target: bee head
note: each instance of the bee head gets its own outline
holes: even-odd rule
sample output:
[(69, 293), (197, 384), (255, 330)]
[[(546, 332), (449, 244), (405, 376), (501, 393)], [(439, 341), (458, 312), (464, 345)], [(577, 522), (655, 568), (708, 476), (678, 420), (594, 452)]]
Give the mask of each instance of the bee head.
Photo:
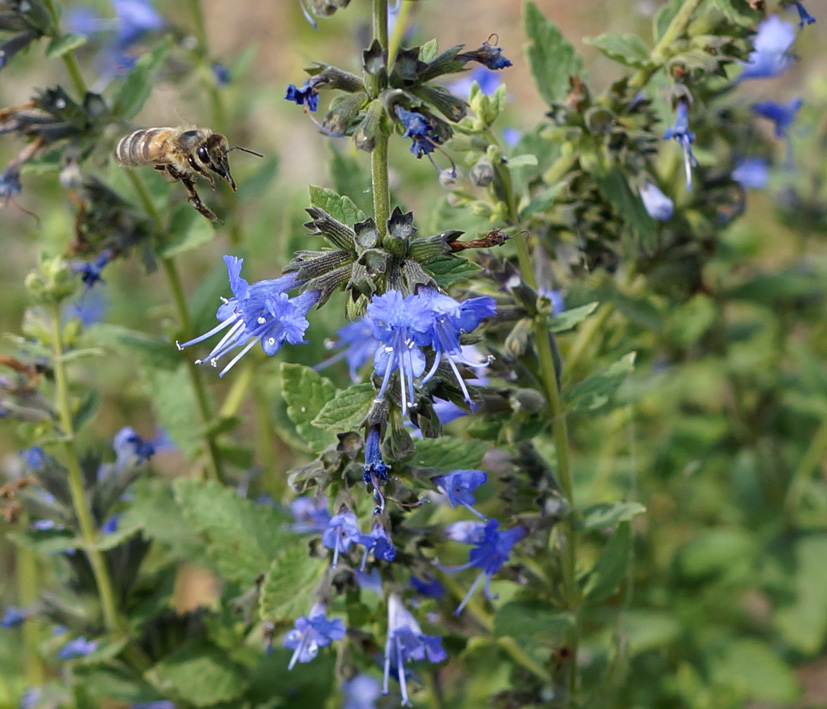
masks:
[(227, 139), (223, 135), (214, 133), (209, 136), (199, 145), (195, 151), (195, 158), (207, 168), (214, 172), (227, 181), (235, 192), (237, 189), (230, 172), (227, 156), (230, 149)]

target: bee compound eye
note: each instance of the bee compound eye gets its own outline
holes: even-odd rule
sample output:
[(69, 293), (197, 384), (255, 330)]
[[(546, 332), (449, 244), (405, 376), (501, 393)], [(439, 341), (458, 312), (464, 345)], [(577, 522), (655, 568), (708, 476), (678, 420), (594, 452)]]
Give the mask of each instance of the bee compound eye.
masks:
[(208, 152), (206, 146), (203, 145), (198, 148), (197, 153), (198, 157), (203, 163), (208, 164), (210, 163), (209, 153)]

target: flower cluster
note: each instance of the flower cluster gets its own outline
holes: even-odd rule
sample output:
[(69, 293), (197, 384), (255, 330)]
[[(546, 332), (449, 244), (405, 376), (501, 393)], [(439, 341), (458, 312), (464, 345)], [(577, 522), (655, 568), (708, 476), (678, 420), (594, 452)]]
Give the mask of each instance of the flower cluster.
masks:
[(299, 285), (294, 274), (289, 274), (278, 279), (261, 281), (251, 285), (240, 276), (243, 259), (225, 256), (233, 298), (224, 301), (215, 315), (221, 324), (206, 333), (182, 344), (176, 343), (179, 349), (191, 346), (229, 328), (222, 338), (205, 359), (213, 366), (217, 366), (218, 361), (231, 351), (240, 347), (241, 351), (220, 371), (220, 377), (227, 373), (258, 341), (266, 354), (272, 355), (279, 351), (286, 342), (294, 345), (304, 343), (304, 334), (309, 324), (305, 317), (310, 308), (319, 301), (319, 293), (315, 291), (306, 291), (292, 298), (288, 297), (287, 291)]
[(315, 603), (306, 617), (302, 616), (296, 620), (294, 629), (287, 633), (284, 642), (285, 647), (294, 651), (287, 669), (291, 671), (297, 662), (308, 663), (316, 657), (320, 648), (330, 646), (332, 642), (342, 640), (345, 634), (345, 626), (340, 619), (328, 620), (325, 614), (325, 604)]
[(376, 560), (394, 561), (396, 555), (396, 551), (386, 530), (379, 522), (375, 522), (369, 534), (362, 534), (359, 528), (358, 520), (352, 512), (346, 509), (331, 518), (322, 536), (322, 545), (334, 551), (331, 568), (337, 568), (339, 555), (347, 553), (353, 544), (364, 545), (364, 551), (359, 571), (364, 572), (368, 556), (372, 551)]

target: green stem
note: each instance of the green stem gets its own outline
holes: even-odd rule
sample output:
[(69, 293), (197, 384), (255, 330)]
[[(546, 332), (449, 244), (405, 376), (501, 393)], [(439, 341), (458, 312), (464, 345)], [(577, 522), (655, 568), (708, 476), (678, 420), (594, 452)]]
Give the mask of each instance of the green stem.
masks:
[(605, 324), (614, 311), (613, 303), (605, 302), (594, 316), (586, 320), (582, 328), (579, 329), (577, 337), (569, 349), (567, 355), (567, 361), (566, 366), (563, 371), (564, 376), (569, 374), (572, 368), (580, 359), (585, 351), (599, 333), (605, 332)]
[[(371, 153), (371, 171), (374, 217), (381, 239), (386, 234), (386, 224), (390, 214), (389, 174), (388, 161), (389, 136), (379, 129), (374, 149)], [(374, 37), (384, 49), (389, 47), (388, 32), (388, 0), (373, 0), (373, 29)]]
[(106, 628), (111, 631), (120, 632), (123, 628), (119, 617), (113, 584), (102, 552), (97, 548), (98, 536), (85, 490), (76, 443), (75, 432), (63, 346), (60, 311), (59, 306), (54, 306), (52, 314), (52, 334), (53, 364), (57, 398), (56, 402), (63, 434), (62, 444), (64, 449), (68, 471), (68, 482), (73, 506), (78, 522), (85, 552), (88, 558), (96, 581)]
[(630, 92), (635, 93), (641, 89), (668, 58), (675, 42), (686, 30), (695, 12), (704, 0), (685, 0), (683, 5), (673, 18), (663, 35), (650, 54), (651, 66), (639, 70), (632, 78), (629, 83)]
[(415, 4), (414, 0), (401, 0), (399, 10), (396, 20), (393, 31), (390, 37), (388, 47), (388, 54), (389, 58), (393, 58), (396, 54), (404, 37), (405, 32), (408, 26), (408, 21)]
[[(24, 608), (30, 608), (38, 598), (39, 593), (37, 565), (33, 549), (19, 545), (16, 549), (16, 569), (18, 596), (19, 603)], [(40, 628), (35, 618), (31, 618), (23, 624), (22, 631), (23, 649), (22, 656), (24, 677), (28, 686), (34, 687), (39, 686), (43, 683), (44, 675), (44, 668), (40, 658), (38, 649)]]
[[(222, 481), (220, 452), (215, 439), (215, 434), (211, 432), (212, 415), (209, 399), (198, 367), (190, 357), (185, 358), (187, 372), (204, 429), (204, 436), (207, 449), (209, 475), (218, 482)], [(182, 339), (186, 341), (193, 337), (192, 323), (180, 277), (173, 258), (161, 257), (161, 262), (173, 299)], [(143, 207), (154, 223), (156, 232), (159, 236), (164, 232), (162, 220), (142, 179), (134, 171), (128, 170), (126, 174), (133, 186)]]
[[(77, 93), (82, 101), (86, 93), (87, 88), (82, 76), (79, 66), (73, 52), (66, 52), (62, 57), (65, 66)], [(47, 10), (51, 16), (56, 28), (60, 27), (60, 16), (53, 0), (44, 0)]]

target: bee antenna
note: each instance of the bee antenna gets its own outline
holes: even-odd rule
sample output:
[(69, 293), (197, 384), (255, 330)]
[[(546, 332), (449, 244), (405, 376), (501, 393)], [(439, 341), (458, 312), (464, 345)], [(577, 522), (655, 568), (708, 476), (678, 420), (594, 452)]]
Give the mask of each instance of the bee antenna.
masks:
[(234, 146), (229, 148), (227, 152), (230, 152), (234, 150), (238, 150), (255, 155), (256, 156), (262, 158), (264, 157), (264, 155), (252, 150), (239, 146)]

